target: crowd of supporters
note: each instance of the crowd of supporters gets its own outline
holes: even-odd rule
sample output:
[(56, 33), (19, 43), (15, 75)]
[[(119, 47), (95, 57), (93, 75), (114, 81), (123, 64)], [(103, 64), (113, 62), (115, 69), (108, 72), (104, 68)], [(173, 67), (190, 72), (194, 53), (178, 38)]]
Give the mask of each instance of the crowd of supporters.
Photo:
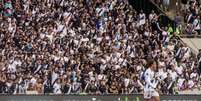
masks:
[(201, 29), (200, 22), (201, 10), (200, 12), (201, 8), (201, 4), (200, 6), (201, 1), (199, 0), (182, 0), (181, 3), (182, 3), (181, 5), (181, 9), (180, 9), (182, 13), (181, 14), (183, 17), (184, 15), (184, 21), (186, 24), (185, 33), (188, 35), (199, 35), (201, 34), (200, 31)]
[(154, 59), (157, 63), (158, 71), (156, 75), (160, 82), (158, 88), (161, 94), (174, 94), (178, 91), (196, 88), (200, 89), (201, 85), (200, 70), (201, 52), (196, 56), (192, 53), (190, 48), (182, 42), (171, 28), (164, 26), (159, 22), (160, 14), (156, 14), (153, 10), (149, 15), (142, 12), (144, 11), (137, 12), (128, 2), (128, 0), (6, 0), (2, 1), (0, 15), (0, 94), (46, 94), (48, 93), (59, 94), (127, 94), (142, 93), (144, 83), (141, 78), (147, 66), (147, 60)]

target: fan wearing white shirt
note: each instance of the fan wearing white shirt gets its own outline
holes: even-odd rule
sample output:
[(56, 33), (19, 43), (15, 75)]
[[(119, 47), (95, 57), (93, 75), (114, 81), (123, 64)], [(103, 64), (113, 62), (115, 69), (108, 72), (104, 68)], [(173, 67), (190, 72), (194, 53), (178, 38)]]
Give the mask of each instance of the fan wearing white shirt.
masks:
[(158, 82), (158, 81), (155, 76), (156, 66), (157, 68), (156, 63), (154, 60), (150, 60), (148, 63), (148, 69), (145, 71), (144, 76), (145, 83), (144, 88), (144, 100), (147, 101), (160, 101), (160, 99), (159, 94), (156, 89)]
[(199, 34), (200, 32), (200, 28), (201, 30), (200, 25), (200, 16), (197, 16), (195, 20), (193, 22), (193, 26), (196, 32), (197, 31)]
[(142, 10), (139, 15), (139, 26), (143, 25), (146, 23), (145, 19), (146, 21), (146, 17), (145, 12), (144, 14)]
[(150, 22), (157, 16), (155, 12), (154, 11), (153, 9), (151, 14), (149, 14), (149, 20)]
[(61, 94), (62, 93), (61, 88), (61, 86), (62, 88), (61, 83), (59, 78), (56, 82), (55, 84), (54, 82), (53, 89), (54, 87), (53, 93), (56, 94)]

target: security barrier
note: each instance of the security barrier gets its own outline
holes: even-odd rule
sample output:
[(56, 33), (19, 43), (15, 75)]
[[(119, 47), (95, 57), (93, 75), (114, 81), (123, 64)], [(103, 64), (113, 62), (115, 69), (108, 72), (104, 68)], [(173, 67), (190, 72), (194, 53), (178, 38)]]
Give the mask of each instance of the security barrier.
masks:
[[(12, 96), (6, 95), (0, 95), (0, 101), (143, 101), (143, 96), (138, 94), (134, 95), (98, 95), (100, 96), (94, 95), (95, 96), (91, 95), (87, 96), (87, 95), (54, 95), (10, 95)], [(163, 95), (165, 96), (161, 96), (161, 101), (201, 101), (201, 95)]]

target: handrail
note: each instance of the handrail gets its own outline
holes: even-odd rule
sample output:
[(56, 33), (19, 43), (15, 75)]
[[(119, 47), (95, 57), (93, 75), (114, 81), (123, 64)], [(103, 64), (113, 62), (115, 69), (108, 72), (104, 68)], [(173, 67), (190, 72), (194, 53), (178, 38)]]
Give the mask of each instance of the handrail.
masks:
[(162, 12), (165, 14), (165, 11), (162, 10), (161, 7), (160, 7), (152, 0), (150, 0), (152, 3), (153, 4)]

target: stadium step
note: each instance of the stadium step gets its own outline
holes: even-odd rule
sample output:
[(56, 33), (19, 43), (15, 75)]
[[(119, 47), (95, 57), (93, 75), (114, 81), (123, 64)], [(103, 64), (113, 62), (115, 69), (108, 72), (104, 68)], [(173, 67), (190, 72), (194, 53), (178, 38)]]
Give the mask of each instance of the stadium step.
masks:
[(192, 48), (192, 50), (196, 53), (198, 53), (198, 50), (201, 49), (201, 43), (200, 45), (201, 39), (201, 38), (181, 38), (183, 42), (187, 44), (188, 46)]

